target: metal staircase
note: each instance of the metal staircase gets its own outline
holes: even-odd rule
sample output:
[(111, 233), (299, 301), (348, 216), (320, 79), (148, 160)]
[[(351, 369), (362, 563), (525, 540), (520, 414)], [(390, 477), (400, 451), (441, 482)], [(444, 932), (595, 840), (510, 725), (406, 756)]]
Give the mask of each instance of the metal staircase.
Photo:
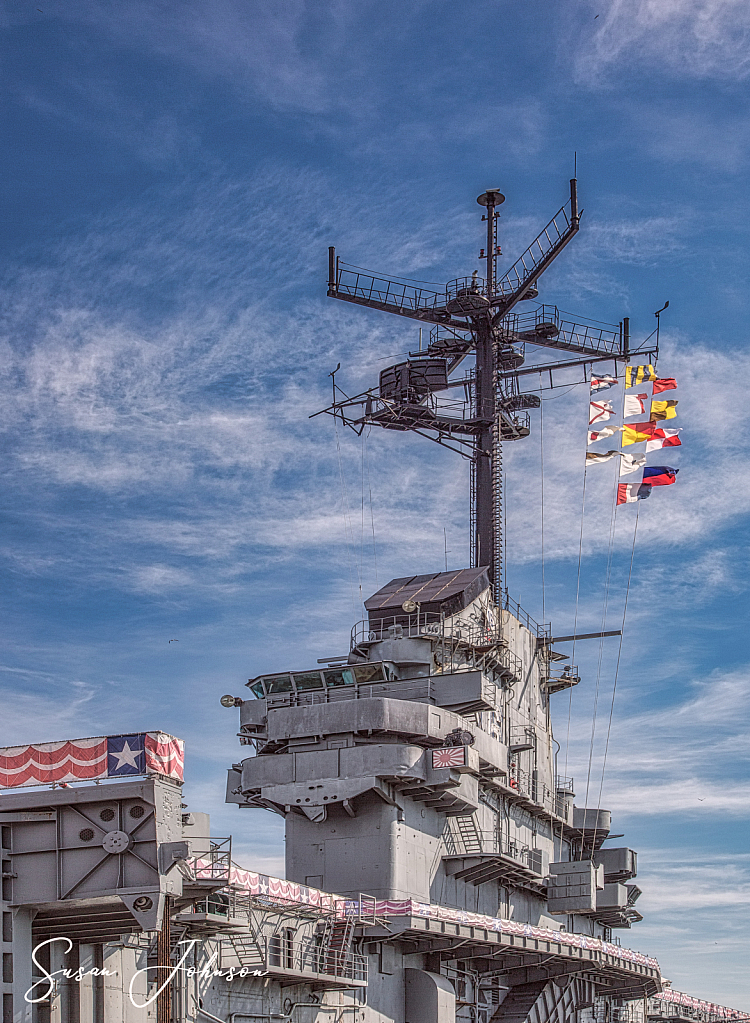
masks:
[(512, 988), (490, 1018), (490, 1023), (526, 1023), (529, 1015), (547, 982), (539, 981), (531, 984), (522, 985)]
[(323, 942), (323, 960), (324, 972), (331, 974), (340, 974), (350, 951), (351, 943), (356, 922), (356, 918), (351, 915), (342, 920), (336, 920), (328, 924)]
[(576, 1020), (579, 1009), (594, 1005), (593, 984), (579, 977), (568, 976), (557, 980), (543, 981), (512, 988), (491, 1018), (490, 1023), (571, 1023)]
[(229, 940), (233, 947), (241, 966), (253, 970), (265, 970), (267, 966), (265, 948), (258, 941), (256, 936), (251, 932), (236, 932), (229, 935)]

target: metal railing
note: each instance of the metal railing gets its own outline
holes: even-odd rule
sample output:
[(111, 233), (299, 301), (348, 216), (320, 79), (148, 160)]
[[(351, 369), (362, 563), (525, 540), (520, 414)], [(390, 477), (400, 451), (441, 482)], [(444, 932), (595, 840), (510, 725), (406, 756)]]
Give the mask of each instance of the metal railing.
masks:
[(319, 977), (329, 976), (365, 985), (368, 978), (368, 957), (349, 951), (340, 951), (331, 948), (313, 938), (309, 939), (288, 938), (281, 935), (263, 936), (259, 941), (261, 952), (265, 952), (266, 968), (271, 972), (275, 969), (303, 975), (313, 974)]
[(209, 838), (210, 846), (208, 850), (184, 861), (182, 865), (182, 872), (187, 878), (199, 882), (203, 881), (229, 884), (231, 873), (231, 854), (232, 838), (231, 836), (224, 838)]
[(426, 677), (385, 682), (359, 683), (350, 686), (300, 692), (288, 692), (267, 697), (270, 706), (275, 707), (287, 706), (291, 707), (308, 706), (376, 697), (392, 696), (397, 699), (412, 700), (434, 699), (431, 677)]
[(488, 620), (485, 624), (453, 616), (447, 619), (437, 612), (421, 612), (416, 615), (399, 614), (379, 619), (359, 621), (351, 631), (351, 650), (390, 639), (416, 638), (431, 639), (439, 645), (442, 673), (471, 669), (493, 672), (507, 679), (520, 680), (523, 676), (523, 664), (520, 658), (505, 645), (498, 627)]
[(552, 218), (526, 250), (497, 282), (497, 291), (501, 293), (514, 294), (527, 283), (533, 281), (539, 268), (569, 233), (574, 230), (572, 215), (568, 211), (572, 201), (568, 200)]
[(539, 780), (533, 772), (527, 772), (517, 766), (517, 761), (511, 760), (508, 779), (508, 785), (517, 794), (537, 806), (542, 807), (550, 813), (569, 823), (569, 817), (570, 805), (565, 793), (551, 790), (547, 785)]
[(446, 301), (446, 294), (420, 287), (418, 283), (382, 277), (370, 272), (339, 263), (336, 279), (336, 292), (364, 302), (389, 306), (411, 313), (426, 309), (435, 311), (444, 309)]
[(750, 1014), (724, 1007), (708, 1003), (702, 1006), (691, 1006), (666, 998), (658, 994), (648, 998), (648, 1020), (691, 1020), (697, 1023), (716, 1023), (720, 1020), (733, 1021), (750, 1021)]
[(538, 624), (506, 591), (502, 599), (502, 609), (508, 611), (523, 625), (540, 639), (551, 636), (551, 628), (549, 624)]
[(566, 319), (556, 305), (541, 304), (530, 310), (510, 314), (501, 321), (500, 329), (508, 343), (522, 342), (541, 343), (554, 341), (554, 347), (599, 352), (603, 354), (620, 354), (622, 339), (619, 325), (590, 321), (585, 318)]
[(496, 831), (483, 831), (476, 829), (469, 841), (458, 831), (451, 830), (445, 833), (444, 839), (447, 856), (496, 855), (506, 858), (534, 873), (542, 874), (542, 861), (541, 850), (532, 848), (500, 834)]

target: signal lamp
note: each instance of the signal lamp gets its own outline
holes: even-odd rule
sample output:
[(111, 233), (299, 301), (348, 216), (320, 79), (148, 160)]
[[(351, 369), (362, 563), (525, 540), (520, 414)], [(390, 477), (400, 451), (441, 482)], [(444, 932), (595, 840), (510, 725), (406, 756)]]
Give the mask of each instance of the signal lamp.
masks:
[[(220, 700), (221, 705), (226, 708), (234, 707), (238, 705), (238, 699), (231, 695), (227, 694), (222, 696)], [(239, 702), (242, 703), (241, 699)]]

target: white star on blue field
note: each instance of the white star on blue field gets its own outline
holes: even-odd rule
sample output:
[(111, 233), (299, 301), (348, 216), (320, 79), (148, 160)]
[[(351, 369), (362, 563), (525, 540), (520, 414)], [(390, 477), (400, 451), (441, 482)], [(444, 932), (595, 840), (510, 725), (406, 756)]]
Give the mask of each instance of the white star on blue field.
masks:
[(660, 374), (677, 378), (682, 446), (657, 463), (680, 468), (677, 483), (617, 511), (617, 534), (610, 533), (613, 462), (590, 468), (581, 530), (581, 485), (588, 389), (560, 388), (532, 418), (532, 436), (507, 450), (508, 589), (536, 619), (542, 617), (540, 425), (544, 435), (544, 614), (559, 636), (573, 630), (580, 546), (579, 632), (619, 628), (636, 506), (639, 519), (626, 629), (604, 772), (617, 642), (578, 644), (579, 687), (554, 699), (556, 736), (579, 799), (613, 809), (613, 830), (639, 853), (642, 923), (620, 935), (622, 943), (656, 956), (677, 989), (750, 1011), (747, 962), (750, 657), (742, 639), (749, 609), (748, 278), (750, 7), (735, 0), (569, 2), (306, 0), (110, 4), (99, 0), (11, 1), (3, 9), (1, 380), (2, 745), (162, 729), (186, 740), (186, 801), (193, 810), (211, 810), (215, 834), (233, 833), (238, 861), (273, 874), (283, 872), (283, 824), (271, 814), (224, 807), (225, 769), (240, 758), (236, 714), (218, 701), (264, 670), (302, 668), (345, 651), (363, 599), (394, 577), (468, 565), (468, 471), (459, 457), (417, 437), (375, 430), (361, 438), (314, 413), (330, 400), (330, 371), (350, 394), (377, 383), (378, 373), (418, 343), (418, 325), (325, 298), (329, 244), (349, 263), (424, 281), (447, 281), (476, 271), (484, 236), (476, 196), (490, 186), (503, 190), (500, 269), (508, 267), (565, 200), (576, 160), (582, 229), (541, 282), (539, 301), (614, 324), (629, 315), (634, 339), (649, 336), (663, 303)]

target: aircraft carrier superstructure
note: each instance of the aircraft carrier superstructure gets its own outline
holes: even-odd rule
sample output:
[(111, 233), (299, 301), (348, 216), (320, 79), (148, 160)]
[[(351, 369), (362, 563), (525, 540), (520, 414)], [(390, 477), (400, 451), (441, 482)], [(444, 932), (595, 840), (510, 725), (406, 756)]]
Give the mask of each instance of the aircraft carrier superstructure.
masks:
[[(255, 698), (240, 704), (240, 735), (258, 751), (230, 770), (227, 799), (243, 806), (265, 807), (285, 816), (287, 876), (293, 882), (338, 893), (372, 921), (361, 925), (362, 939), (378, 949), (378, 986), (367, 1001), (373, 1020), (398, 1019), (406, 982), (453, 1006), (457, 989), (475, 1014), (483, 1004), (486, 1020), (550, 1019), (566, 1020), (604, 998), (613, 1005), (647, 997), (660, 989), (659, 971), (653, 961), (624, 958), (611, 933), (638, 921), (635, 851), (609, 846), (610, 814), (606, 809), (576, 807), (573, 780), (557, 775), (550, 714), (555, 694), (579, 683), (573, 666), (556, 667), (552, 636), (509, 600), (497, 609), (485, 567), (394, 580), (365, 602), (369, 617), (354, 628), (348, 660), (341, 665), (266, 675), (249, 682)], [(394, 922), (392, 911), (406, 903), (431, 905), (521, 923), (546, 936), (528, 945), (502, 941), (502, 933), (447, 928), (436, 919)], [(593, 959), (558, 939), (576, 935), (588, 937)], [(407, 1014), (406, 1021), (455, 1018), (445, 1007), (435, 1016)]]

